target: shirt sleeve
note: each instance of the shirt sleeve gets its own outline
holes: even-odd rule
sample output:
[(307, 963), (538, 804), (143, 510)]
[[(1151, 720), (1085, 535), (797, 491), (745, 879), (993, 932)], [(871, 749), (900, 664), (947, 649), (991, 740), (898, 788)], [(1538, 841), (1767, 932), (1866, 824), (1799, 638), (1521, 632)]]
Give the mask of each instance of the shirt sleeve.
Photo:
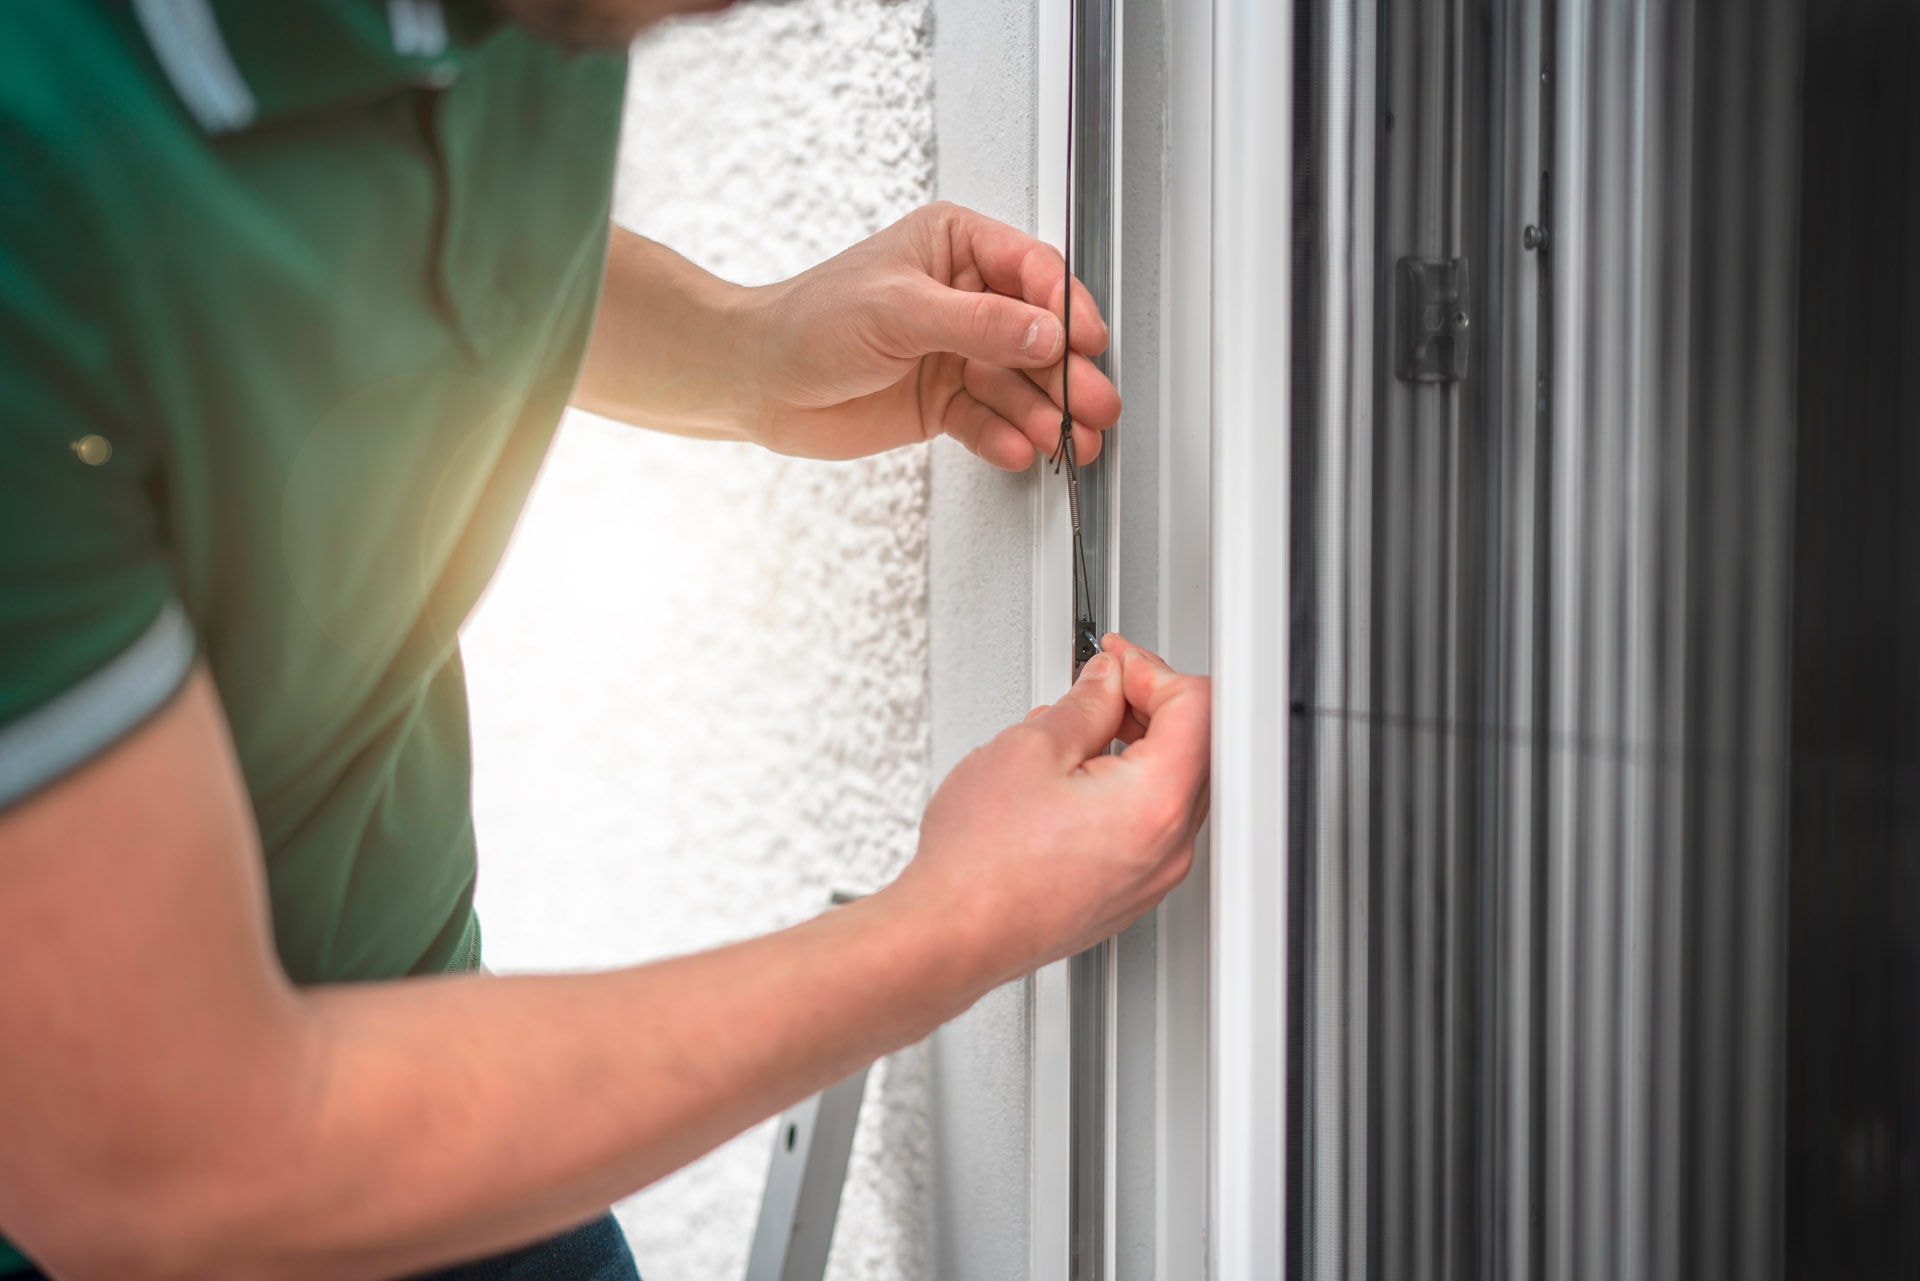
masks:
[(127, 376), (101, 303), (71, 261), (84, 251), (84, 237), (69, 239), (46, 225), (22, 228), (14, 218), (0, 217), (0, 810), (46, 785), (104, 750), (164, 705), (183, 681), (194, 659), (193, 631), (175, 597), (171, 567), (162, 539), (157, 482), (162, 453), (128, 413)]

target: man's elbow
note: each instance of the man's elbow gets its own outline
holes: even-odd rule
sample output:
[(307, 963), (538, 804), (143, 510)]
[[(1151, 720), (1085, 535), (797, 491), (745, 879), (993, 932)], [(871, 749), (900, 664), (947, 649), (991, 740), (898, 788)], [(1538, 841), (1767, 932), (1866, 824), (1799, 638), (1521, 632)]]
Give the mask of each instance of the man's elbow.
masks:
[(315, 1158), (313, 1084), (299, 1063), (284, 1059), (278, 1072), (253, 1059), (250, 1066), (194, 1101), (160, 1095), (146, 1108), (102, 1126), (100, 1141), (75, 1143), (65, 1156), (40, 1168), (33, 1208), (18, 1224), (0, 1219), (0, 1226), (17, 1233), (21, 1247), (59, 1281), (255, 1281), (311, 1275), (311, 1257), (291, 1249), (311, 1200)]
[(242, 1189), (235, 1180), (189, 1169), (185, 1160), (178, 1169), (156, 1168), (151, 1176), (119, 1173), (104, 1178), (72, 1173), (51, 1180), (45, 1190), (58, 1201), (51, 1212), (7, 1224), (18, 1245), (51, 1276), (63, 1281), (214, 1281), (231, 1276), (269, 1277), (274, 1271), (263, 1258), (246, 1259), (240, 1245), (249, 1233), (237, 1230), (236, 1220), (254, 1217), (241, 1207), (260, 1198), (260, 1189)]

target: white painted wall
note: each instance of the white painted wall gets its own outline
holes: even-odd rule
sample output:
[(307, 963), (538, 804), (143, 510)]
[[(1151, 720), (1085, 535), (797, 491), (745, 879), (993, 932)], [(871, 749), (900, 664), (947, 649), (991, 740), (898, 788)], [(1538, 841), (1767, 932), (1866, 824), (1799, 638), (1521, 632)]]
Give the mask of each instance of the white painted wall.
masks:
[[(681, 953), (788, 924), (820, 910), (830, 889), (882, 884), (910, 855), (929, 782), (928, 451), (918, 449), (842, 466), (779, 459), (742, 447), (678, 441), (576, 415), (565, 425), (501, 574), (465, 635), (476, 742), (476, 812), (481, 850), (480, 903), (489, 965), (503, 971), (605, 966)], [(932, 197), (932, 72), (930, 0), (799, 0), (676, 25), (644, 40), (634, 58), (616, 216), (730, 278), (754, 283), (793, 274)], [(838, 1281), (912, 1281), (951, 1274), (932, 1265), (928, 1052), (922, 1046), (885, 1062), (871, 1079), (828, 1275)], [(718, 1281), (742, 1275), (772, 1135), (764, 1125), (620, 1207), (647, 1281)]]

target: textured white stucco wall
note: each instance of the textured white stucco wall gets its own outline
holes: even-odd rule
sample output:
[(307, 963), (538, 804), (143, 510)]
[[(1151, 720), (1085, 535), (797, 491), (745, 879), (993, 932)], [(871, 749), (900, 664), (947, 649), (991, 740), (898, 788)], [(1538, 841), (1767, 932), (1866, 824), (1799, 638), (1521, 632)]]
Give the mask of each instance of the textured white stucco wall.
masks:
[[(487, 962), (498, 971), (607, 966), (681, 953), (791, 923), (819, 911), (830, 889), (879, 885), (909, 857), (928, 785), (927, 450), (836, 466), (775, 458), (744, 447), (680, 441), (577, 416), (565, 425), (502, 572), (465, 636), (476, 739), (475, 787)], [(930, 0), (800, 0), (667, 27), (635, 49), (616, 211), (620, 220), (735, 280), (758, 283), (794, 273), (891, 221), (932, 196), (932, 73)], [(885, 1061), (871, 1079), (828, 1275), (841, 1281), (915, 1281), (930, 1276), (928, 1054), (922, 1046)], [(765, 1125), (637, 1196), (619, 1210), (647, 1281), (714, 1281), (742, 1275), (772, 1136)]]

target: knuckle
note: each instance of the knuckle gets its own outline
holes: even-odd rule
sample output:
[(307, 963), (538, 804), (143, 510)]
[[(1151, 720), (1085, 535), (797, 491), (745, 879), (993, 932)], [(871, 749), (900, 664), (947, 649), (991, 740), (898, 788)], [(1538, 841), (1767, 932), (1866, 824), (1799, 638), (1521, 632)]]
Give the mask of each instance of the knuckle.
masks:
[(1175, 850), (1163, 865), (1164, 877), (1159, 887), (1162, 895), (1184, 881), (1191, 870), (1194, 860), (1194, 845), (1189, 842)]
[(983, 347), (998, 338), (1000, 310), (992, 296), (987, 294), (981, 294), (974, 297), (970, 304), (970, 314), (968, 318), (968, 332), (973, 341)]
[(952, 239), (961, 211), (959, 207), (948, 201), (934, 201), (915, 210), (903, 217), (897, 225), (905, 232), (908, 242), (916, 247), (919, 253), (932, 262), (948, 263), (952, 255)]
[(919, 207), (902, 218), (899, 225), (917, 237), (929, 242), (944, 234), (951, 221), (951, 209), (945, 202), (936, 201)]
[(872, 303), (892, 311), (906, 312), (910, 309), (924, 307), (931, 291), (925, 276), (912, 270), (888, 270), (870, 275), (858, 283)]
[(962, 375), (962, 383), (965, 389), (977, 399), (984, 399), (992, 394), (994, 381), (991, 375), (991, 368), (975, 360), (967, 360), (964, 365)]
[(1042, 305), (1052, 305), (1052, 298), (1065, 274), (1064, 259), (1058, 250), (1045, 242), (1036, 239), (1028, 246), (1020, 265), (1023, 288), (1029, 297)]
[(1052, 749), (1052, 738), (1045, 730), (1030, 720), (1008, 728), (1001, 733), (999, 737), (1005, 755), (1014, 762), (1024, 763), (1050, 756)]
[(1187, 799), (1174, 789), (1165, 787), (1149, 791), (1141, 800), (1139, 818), (1142, 830), (1147, 833), (1158, 847), (1184, 830), (1189, 810)]
[(1177, 883), (1187, 880), (1187, 874), (1194, 869), (1194, 843), (1188, 841), (1173, 853), (1173, 858), (1167, 859), (1167, 870), (1173, 873), (1173, 880)]

